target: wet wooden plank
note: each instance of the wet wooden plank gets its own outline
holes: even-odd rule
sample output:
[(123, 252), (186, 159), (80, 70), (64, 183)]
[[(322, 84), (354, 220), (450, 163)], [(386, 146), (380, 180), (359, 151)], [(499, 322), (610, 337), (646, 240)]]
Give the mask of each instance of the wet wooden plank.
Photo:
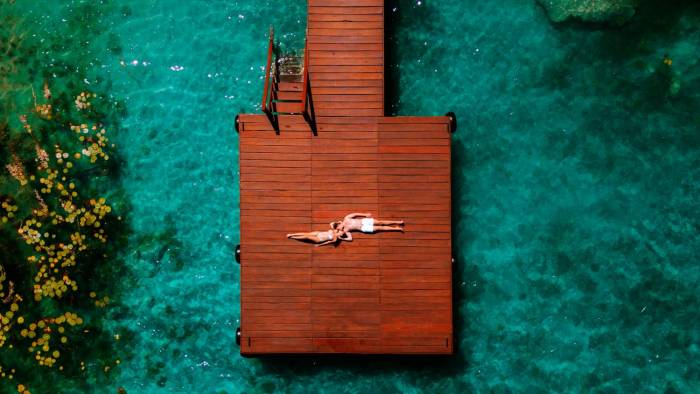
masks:
[[(321, 29), (331, 30), (331, 31), (335, 32), (339, 30), (349, 30), (372, 29), (384, 29), (384, 24), (383, 20), (360, 20), (349, 18), (346, 16), (344, 20), (326, 20), (330, 18), (309, 18), (308, 25), (310, 31), (318, 32)], [(341, 18), (334, 18), (337, 19), (343, 19)]]
[[(345, 6), (327, 6), (330, 4), (325, 4), (325, 0), (312, 0), (308, 10), (309, 14), (340, 15), (382, 15), (384, 10), (383, 6), (365, 6), (365, 4), (354, 4)], [(362, 0), (357, 0), (358, 3), (365, 2)]]
[(247, 336), (242, 338), (241, 345), (241, 350), (243, 354), (249, 354), (256, 353), (260, 354), (295, 353), (302, 353), (314, 351), (313, 339), (309, 338), (276, 338), (260, 337), (252, 338)]

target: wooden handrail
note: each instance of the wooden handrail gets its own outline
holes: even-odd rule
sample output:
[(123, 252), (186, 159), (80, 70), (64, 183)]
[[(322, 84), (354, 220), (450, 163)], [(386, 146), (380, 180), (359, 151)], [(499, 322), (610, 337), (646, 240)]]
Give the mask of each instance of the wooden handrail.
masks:
[(265, 75), (264, 92), (262, 100), (262, 112), (268, 112), (268, 103), (271, 99), (270, 94), (270, 81), (272, 66), (273, 57), (274, 41), (274, 30), (272, 26), (270, 26), (269, 40), (268, 55), (266, 66)]
[(308, 29), (307, 32), (307, 37), (305, 41), (304, 57), (303, 76), (302, 104), (303, 111), (307, 113), (308, 95), (308, 91), (310, 82), (309, 81), (309, 62), (308, 39)]

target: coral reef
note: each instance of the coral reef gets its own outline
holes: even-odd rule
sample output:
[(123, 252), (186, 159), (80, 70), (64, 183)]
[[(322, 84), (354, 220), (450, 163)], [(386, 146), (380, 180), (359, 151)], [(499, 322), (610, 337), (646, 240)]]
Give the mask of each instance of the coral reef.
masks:
[(617, 24), (622, 24), (634, 16), (639, 0), (537, 0), (545, 8), (550, 19), (554, 22), (560, 22), (571, 19), (575, 19), (587, 22), (607, 22)]

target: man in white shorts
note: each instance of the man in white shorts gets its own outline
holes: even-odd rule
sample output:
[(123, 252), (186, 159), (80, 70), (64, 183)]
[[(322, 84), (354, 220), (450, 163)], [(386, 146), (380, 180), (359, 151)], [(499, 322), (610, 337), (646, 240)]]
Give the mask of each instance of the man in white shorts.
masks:
[(373, 233), (383, 231), (404, 231), (404, 221), (394, 220), (378, 220), (373, 218), (371, 213), (353, 213), (346, 216), (341, 222), (331, 222), (331, 228), (339, 230), (339, 238), (343, 240), (350, 241), (352, 240), (351, 231), (359, 231), (365, 233)]

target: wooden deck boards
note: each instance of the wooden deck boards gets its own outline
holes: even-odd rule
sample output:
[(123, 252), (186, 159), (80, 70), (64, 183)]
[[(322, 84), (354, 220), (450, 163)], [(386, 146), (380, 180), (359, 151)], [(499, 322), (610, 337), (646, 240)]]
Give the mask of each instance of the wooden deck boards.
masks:
[[(278, 134), (264, 115), (240, 115), (241, 305), (241, 352), (246, 355), (285, 353), (344, 353), (451, 354), (452, 348), (451, 182), (449, 121), (448, 117), (384, 117), (384, 5), (382, 0), (309, 0), (309, 45), (311, 90), (317, 123), (316, 136), (301, 116), (280, 116)], [(332, 246), (318, 247), (286, 239), (285, 233), (328, 229), (329, 221), (338, 220), (350, 212), (371, 212), (378, 218), (406, 220), (405, 233), (354, 234), (354, 241)]]
[(308, 8), (308, 44), (311, 79), (311, 90), (317, 115), (332, 117), (371, 117), (384, 115), (384, 0), (310, 0)]

